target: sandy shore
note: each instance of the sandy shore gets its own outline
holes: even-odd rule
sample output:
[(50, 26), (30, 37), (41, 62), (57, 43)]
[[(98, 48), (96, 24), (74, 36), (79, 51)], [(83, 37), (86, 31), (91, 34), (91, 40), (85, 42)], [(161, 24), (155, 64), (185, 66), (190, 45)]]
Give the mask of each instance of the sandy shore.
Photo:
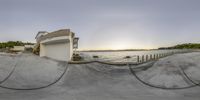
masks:
[[(57, 83), (47, 88), (39, 90), (29, 91), (21, 91), (9, 90), (0, 88), (0, 100), (150, 100), (148, 99), (157, 100), (199, 100), (200, 96), (200, 87), (193, 88), (181, 90), (165, 90), (153, 88), (145, 85), (138, 81), (132, 74), (127, 66), (114, 66), (95, 63), (90, 64), (72, 65), (67, 65), (67, 71), (62, 79)], [(59, 62), (43, 58), (29, 54), (21, 54), (23, 55), (9, 56), (5, 56), (0, 55), (0, 81), (6, 77), (16, 64), (16, 69), (12, 75), (8, 80), (1, 84), (3, 86), (21, 88), (32, 88), (46, 85), (54, 81), (61, 75), (65, 68), (67, 64), (63, 62)], [(161, 86), (170, 87), (179, 87), (188, 86), (192, 84), (188, 81), (184, 79), (179, 71), (178, 66), (184, 67), (185, 71), (190, 77), (196, 81), (200, 81), (200, 73), (199, 75), (200, 67), (200, 53), (194, 53), (178, 54), (171, 56), (165, 57), (156, 62), (151, 68), (137, 73), (139, 77), (147, 82), (157, 85)], [(136, 65), (131, 67), (137, 67)]]

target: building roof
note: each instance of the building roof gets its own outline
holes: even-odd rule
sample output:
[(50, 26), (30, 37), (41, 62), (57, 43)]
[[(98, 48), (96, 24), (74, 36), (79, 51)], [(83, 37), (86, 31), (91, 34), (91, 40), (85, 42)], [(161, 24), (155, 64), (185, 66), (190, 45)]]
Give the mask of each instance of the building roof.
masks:
[(36, 39), (42, 35), (48, 34), (48, 32), (46, 31), (39, 31), (36, 36), (35, 39)]
[(40, 36), (37, 41), (45, 40), (46, 39), (55, 37), (66, 36), (70, 36), (74, 37), (74, 33), (69, 30), (71, 29), (63, 29), (49, 33), (45, 35)]

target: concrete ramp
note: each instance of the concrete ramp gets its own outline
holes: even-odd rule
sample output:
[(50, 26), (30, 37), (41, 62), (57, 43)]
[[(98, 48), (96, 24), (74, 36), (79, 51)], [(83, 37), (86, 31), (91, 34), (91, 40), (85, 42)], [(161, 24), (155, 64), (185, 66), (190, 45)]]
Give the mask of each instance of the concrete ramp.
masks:
[(16, 60), (15, 62), (15, 57), (17, 56), (7, 55), (2, 55), (1, 53), (0, 58), (0, 84), (3, 80), (4, 82), (4, 79), (8, 76), (15, 66)]
[(63, 84), (62, 85), (72, 88), (85, 87), (93, 85), (102, 84), (104, 82), (110, 82), (111, 86), (112, 85), (116, 82), (112, 82), (118, 80), (123, 77), (125, 76), (123, 75), (127, 75), (129, 74), (129, 70), (127, 66), (115, 66), (107, 65), (96, 63), (92, 63), (90, 64), (74, 65), (70, 65), (70, 66), (68, 70), (67, 74), (65, 78), (62, 78), (65, 80), (62, 80)]
[[(170, 56), (163, 58), (156, 62), (155, 63), (152, 67), (147, 70), (138, 72), (136, 73), (141, 80), (143, 80), (148, 83), (158, 86), (166, 88), (177, 88), (192, 87), (194, 84), (189, 80), (187, 78), (183, 73), (181, 69), (182, 68), (187, 75), (198, 84), (200, 81), (200, 64), (198, 60), (199, 59), (200, 61), (200, 54), (198, 53), (187, 53), (185, 54), (175, 54), (177, 55)], [(140, 66), (142, 66), (141, 64)]]
[[(67, 70), (65, 74), (60, 81), (50, 87), (38, 90), (28, 91), (18, 91), (8, 90), (0, 88), (0, 100), (146, 100), (150, 99), (155, 100), (188, 100), (190, 99), (195, 100), (199, 100), (200, 96), (199, 95), (200, 89), (197, 87), (181, 90), (167, 90), (159, 89), (147, 86), (138, 81), (130, 71), (128, 66), (119, 66), (109, 65), (97, 63), (91, 63), (89, 64), (74, 64), (68, 65)], [(59, 62), (44, 58), (40, 58), (36, 56), (28, 54), (23, 54), (19, 57), (15, 58), (5, 58), (9, 60), (12, 59), (17, 60), (17, 66), (15, 71), (10, 78), (1, 85), (9, 87), (26, 88), (32, 88), (46, 85), (54, 81), (61, 75), (65, 68), (66, 62)], [(192, 84), (183, 78), (176, 67), (181, 62), (185, 62), (184, 65), (188, 65), (184, 67), (186, 73), (191, 73), (188, 75), (196, 81), (198, 81), (198, 68), (199, 66), (196, 60), (199, 60), (200, 54), (190, 53), (192, 54), (176, 55), (167, 57), (161, 59), (154, 64), (151, 68), (141, 71), (137, 72), (137, 74), (140, 78), (146, 82), (156, 85), (168, 87), (177, 87), (188, 86)], [(0, 76), (5, 78), (6, 74), (12, 67), (6, 68), (8, 69), (3, 68), (4, 70)], [(185, 61), (187, 57), (193, 59), (190, 63)], [(139, 66), (131, 66), (132, 68), (144, 66), (143, 64)], [(195, 63), (192, 67), (188, 67), (192, 64)], [(185, 59), (176, 60), (180, 58), (186, 58)]]
[(25, 89), (31, 88), (35, 88), (47, 85), (55, 80), (62, 74), (64, 69), (65, 69), (66, 63), (59, 62), (43, 58), (30, 54), (23, 54), (21, 55), (17, 55), (14, 57), (9, 57), (1, 56), (0, 65), (2, 66), (1, 71), (6, 73), (0, 74), (0, 75), (2, 79), (8, 75), (14, 66), (16, 66), (16, 67), (12, 75), (3, 83), (1, 85), (8, 87), (18, 88)]

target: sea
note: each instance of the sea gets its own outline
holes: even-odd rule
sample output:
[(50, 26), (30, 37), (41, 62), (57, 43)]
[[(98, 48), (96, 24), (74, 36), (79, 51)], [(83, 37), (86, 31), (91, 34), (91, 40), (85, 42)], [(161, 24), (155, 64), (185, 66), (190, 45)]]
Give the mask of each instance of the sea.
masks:
[(128, 60), (134, 62), (138, 61), (137, 60), (138, 55), (141, 59), (142, 56), (146, 57), (148, 54), (149, 58), (151, 54), (153, 57), (154, 55), (165, 54), (174, 53), (188, 51), (186, 50), (173, 49), (171, 50), (151, 50), (135, 51), (105, 51), (101, 52), (103, 51), (97, 52), (98, 51), (92, 52), (79, 52), (80, 56), (84, 58), (84, 61), (91, 61), (95, 60), (102, 61), (119, 62), (123, 62), (127, 61), (127, 57), (129, 58)]

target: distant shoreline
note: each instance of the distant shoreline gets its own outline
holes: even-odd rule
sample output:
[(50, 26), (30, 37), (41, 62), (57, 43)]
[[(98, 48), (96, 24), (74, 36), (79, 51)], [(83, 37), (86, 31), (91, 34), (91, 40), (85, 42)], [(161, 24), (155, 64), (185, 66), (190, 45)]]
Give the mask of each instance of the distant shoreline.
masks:
[(129, 49), (115, 50), (78, 50), (76, 51), (83, 52), (112, 52), (127, 51), (145, 51), (160, 50), (165, 50), (180, 49), (200, 49), (200, 43), (186, 43), (184, 44), (179, 44), (174, 46), (168, 47), (161, 47), (157, 49)]

